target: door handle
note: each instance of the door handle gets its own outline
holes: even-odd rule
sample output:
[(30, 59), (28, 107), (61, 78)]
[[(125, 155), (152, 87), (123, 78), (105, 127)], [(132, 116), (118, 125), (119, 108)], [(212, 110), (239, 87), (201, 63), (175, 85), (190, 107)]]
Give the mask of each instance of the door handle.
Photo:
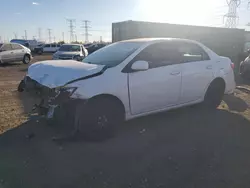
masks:
[(178, 71), (174, 71), (176, 72), (171, 72), (171, 75), (177, 75), (181, 73)]
[(208, 69), (212, 69), (212, 65), (209, 65), (205, 68)]

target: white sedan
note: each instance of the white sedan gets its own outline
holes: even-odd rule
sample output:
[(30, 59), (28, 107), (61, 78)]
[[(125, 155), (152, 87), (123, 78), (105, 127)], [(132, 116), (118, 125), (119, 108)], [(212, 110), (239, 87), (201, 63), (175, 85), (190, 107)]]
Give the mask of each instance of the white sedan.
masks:
[(100, 135), (100, 132), (104, 134), (114, 126), (118, 126), (117, 122), (168, 110), (198, 103), (202, 103), (209, 108), (216, 108), (221, 102), (224, 94), (232, 94), (235, 88), (234, 71), (233, 72), (234, 65), (229, 58), (219, 56), (214, 52), (202, 44), (192, 40), (166, 38), (156, 39), (150, 38), (148, 39), (137, 39), (118, 42), (107, 46), (99, 50), (88, 56), (81, 62), (70, 60), (43, 61), (34, 64), (29, 67), (27, 75), (20, 90), (24, 89), (31, 83), (37, 83), (28, 90), (36, 90), (37, 84), (39, 88), (50, 89), (56, 93), (52, 96), (42, 95), (41, 98), (49, 99), (48, 106), (48, 117), (52, 117), (55, 108), (66, 103), (72, 103), (75, 110), (74, 114), (78, 120), (75, 123), (75, 128), (94, 135)]

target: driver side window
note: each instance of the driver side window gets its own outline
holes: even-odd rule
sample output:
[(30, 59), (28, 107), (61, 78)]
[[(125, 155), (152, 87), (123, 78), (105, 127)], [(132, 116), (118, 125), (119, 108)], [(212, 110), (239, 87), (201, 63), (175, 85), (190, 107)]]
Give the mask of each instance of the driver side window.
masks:
[(162, 42), (154, 44), (153, 44), (147, 47), (141, 52), (136, 56), (134, 61), (140, 60), (147, 61), (149, 64), (149, 69), (154, 68), (171, 65), (180, 63), (181, 61), (180, 55), (178, 51), (177, 44), (176, 46), (174, 42)]

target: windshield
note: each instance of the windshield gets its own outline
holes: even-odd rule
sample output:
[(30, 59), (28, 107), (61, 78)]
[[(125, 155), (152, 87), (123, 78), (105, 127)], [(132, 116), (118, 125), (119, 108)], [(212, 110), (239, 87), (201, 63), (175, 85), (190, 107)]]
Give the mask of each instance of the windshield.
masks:
[(80, 46), (78, 45), (64, 45), (60, 47), (59, 50), (59, 51), (72, 52), (81, 51), (80, 48)]
[(96, 64), (105, 65), (109, 67), (111, 67), (115, 66), (119, 64), (123, 61), (130, 55), (138, 49), (142, 44), (142, 42), (119, 42), (121, 43), (116, 43), (112, 44), (100, 49), (86, 57), (83, 61), (84, 62), (92, 64)]

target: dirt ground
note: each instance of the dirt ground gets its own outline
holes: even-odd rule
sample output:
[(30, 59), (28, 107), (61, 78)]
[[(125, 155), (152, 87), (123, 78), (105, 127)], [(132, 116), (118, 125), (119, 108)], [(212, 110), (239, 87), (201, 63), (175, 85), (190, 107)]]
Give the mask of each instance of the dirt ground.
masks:
[[(128, 188), (132, 187), (139, 188), (161, 188), (165, 187), (178, 188), (192, 188), (196, 187), (203, 188), (250, 188), (250, 112), (249, 108), (250, 100), (248, 84), (238, 80), (238, 85), (244, 87), (236, 90), (234, 95), (226, 96), (219, 109), (213, 112), (201, 111), (194, 107), (185, 108), (134, 120), (121, 125), (115, 137), (103, 142), (86, 142), (80, 139), (75, 142), (68, 142), (61, 144), (53, 142), (52, 138), (65, 130), (60, 125), (48, 126), (41, 120), (29, 119), (23, 108), (23, 102), (16, 91), (17, 85), (27, 70), (27, 65), (19, 64), (0, 66), (0, 188), (62, 188), (66, 187), (77, 188)], [(32, 62), (52, 58), (49, 56), (36, 56)]]

